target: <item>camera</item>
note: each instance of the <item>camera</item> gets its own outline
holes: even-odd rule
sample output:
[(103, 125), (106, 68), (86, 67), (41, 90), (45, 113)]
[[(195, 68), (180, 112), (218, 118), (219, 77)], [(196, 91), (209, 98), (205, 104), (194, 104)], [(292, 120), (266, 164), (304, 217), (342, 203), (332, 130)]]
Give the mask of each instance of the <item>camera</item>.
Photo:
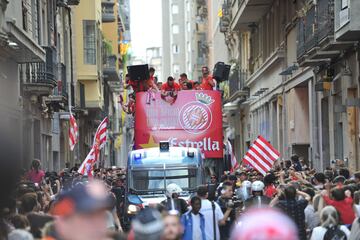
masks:
[(227, 208), (232, 208), (232, 209), (241, 207), (243, 203), (240, 199), (235, 196), (227, 202), (226, 205)]

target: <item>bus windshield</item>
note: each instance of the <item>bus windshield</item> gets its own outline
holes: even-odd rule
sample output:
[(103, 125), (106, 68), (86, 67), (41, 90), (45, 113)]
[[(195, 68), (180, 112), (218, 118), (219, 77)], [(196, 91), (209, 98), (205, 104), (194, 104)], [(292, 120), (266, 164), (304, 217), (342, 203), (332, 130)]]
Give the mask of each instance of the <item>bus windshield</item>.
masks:
[(177, 169), (155, 170), (133, 170), (132, 173), (130, 187), (131, 188), (137, 191), (164, 191), (167, 185), (174, 183), (180, 186), (184, 190), (191, 190), (196, 188), (198, 184), (196, 175), (197, 169), (195, 168), (190, 168), (188, 169)]

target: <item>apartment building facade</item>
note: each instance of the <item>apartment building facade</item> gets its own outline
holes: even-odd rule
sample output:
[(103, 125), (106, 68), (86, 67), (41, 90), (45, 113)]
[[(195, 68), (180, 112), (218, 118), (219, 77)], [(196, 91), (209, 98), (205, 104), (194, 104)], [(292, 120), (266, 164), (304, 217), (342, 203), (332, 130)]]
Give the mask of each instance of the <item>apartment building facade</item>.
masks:
[(21, 1), (2, 1), (1, 5), (0, 28), (2, 43), (0, 48), (1, 64), (0, 70), (1, 74), (0, 80), (2, 88), (0, 93), (1, 103), (1, 112), (9, 117), (9, 128), (14, 129), (14, 135), (19, 136), (19, 149), (21, 153), (23, 166), (27, 168), (33, 159), (40, 159), (44, 168), (58, 170), (64, 167), (65, 161), (70, 159), (67, 144), (64, 139), (67, 139), (67, 122), (62, 114), (68, 107), (70, 99), (69, 94), (72, 90), (72, 75), (74, 69), (71, 64), (72, 60), (71, 27), (71, 16), (79, 1), (68, 1), (66, 5), (65, 1), (35, 1), (23, 0)]
[[(102, 155), (103, 164), (109, 166), (115, 164), (120, 157), (116, 142), (121, 131), (121, 113), (118, 102), (118, 98), (121, 91), (119, 38), (124, 28), (125, 17), (121, 18), (121, 12), (120, 1), (101, 1), (57, 0), (38, 0), (4, 1), (0, 1), (0, 86), (0, 113), (6, 117), (1, 120), (5, 128), (12, 129), (11, 135), (18, 140), (23, 167), (27, 168), (34, 159), (41, 160), (43, 169), (58, 171), (64, 168), (66, 162), (73, 164), (82, 162), (89, 150), (92, 143), (93, 135), (99, 122), (107, 115), (110, 119), (109, 136), (109, 143)], [(80, 140), (74, 151), (70, 151), (68, 142), (69, 118), (70, 109), (78, 120)]]
[(198, 81), (201, 77), (201, 67), (208, 64), (208, 60), (209, 48), (207, 39), (208, 29), (208, 5), (206, 0), (188, 0), (184, 1), (174, 0), (168, 1), (162, 0), (162, 24), (163, 31), (162, 50), (162, 58), (163, 65), (162, 76), (165, 78), (171, 75), (178, 78), (181, 73), (186, 72), (189, 78)]
[(253, 140), (259, 135), (265, 136), (282, 154), (282, 158), (287, 159), (294, 153), (302, 157), (312, 166), (318, 169), (323, 169), (331, 164), (331, 160), (344, 159), (351, 169), (358, 169), (359, 159), (359, 84), (358, 71), (359, 65), (357, 44), (359, 39), (355, 13), (360, 9), (357, 3), (349, 1), (330, 1), (324, 0), (312, 1), (242, 0), (240, 1), (224, 1), (223, 10), (225, 14), (220, 21), (229, 51), (229, 60), (234, 63), (232, 70), (237, 72), (236, 77), (230, 78), (228, 84), (231, 90), (224, 108), (230, 124), (228, 130), (234, 138), (237, 156), (241, 158)]

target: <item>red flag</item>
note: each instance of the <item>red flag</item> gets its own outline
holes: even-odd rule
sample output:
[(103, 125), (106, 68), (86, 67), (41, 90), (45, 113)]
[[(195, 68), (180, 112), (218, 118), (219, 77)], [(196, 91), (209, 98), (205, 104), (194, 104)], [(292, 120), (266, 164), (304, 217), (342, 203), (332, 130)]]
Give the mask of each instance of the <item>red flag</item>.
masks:
[(245, 155), (243, 159), (243, 163), (251, 165), (254, 168), (259, 172), (265, 176), (267, 172), (271, 169), (275, 161), (280, 157), (280, 153), (264, 138), (262, 136), (258, 136), (258, 137)]
[(81, 165), (78, 171), (81, 174), (85, 175), (92, 176), (92, 172), (94, 164), (98, 161), (100, 151), (104, 146), (106, 142), (107, 138), (107, 132), (108, 118), (106, 117), (99, 125), (95, 134), (93, 144), (91, 149), (87, 156)]
[(75, 146), (78, 141), (78, 128), (75, 117), (73, 116), (71, 112), (70, 113), (70, 117), (69, 121), (70, 125), (69, 130), (69, 143), (70, 149), (72, 152)]

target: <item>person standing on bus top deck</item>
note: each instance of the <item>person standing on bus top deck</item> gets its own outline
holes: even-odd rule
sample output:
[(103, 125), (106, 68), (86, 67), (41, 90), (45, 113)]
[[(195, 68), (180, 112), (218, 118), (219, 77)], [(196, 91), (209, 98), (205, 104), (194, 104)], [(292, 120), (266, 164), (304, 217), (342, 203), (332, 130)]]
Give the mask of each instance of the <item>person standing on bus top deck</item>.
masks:
[(202, 81), (201, 86), (202, 90), (213, 90), (215, 86), (216, 83), (215, 82), (212, 75), (210, 75), (209, 67), (205, 66), (203, 67), (202, 68)]
[(155, 78), (154, 73), (155, 75), (155, 69), (151, 67), (150, 66), (149, 73), (150, 77), (146, 80), (137, 81), (133, 80), (130, 79), (130, 75), (128, 73), (126, 76), (126, 81), (127, 87), (126, 85), (127, 90), (130, 86), (132, 88), (135, 93), (140, 92), (148, 91), (149, 90), (153, 90), (156, 92), (159, 90), (155, 82)]
[(150, 67), (149, 70), (150, 77), (149, 79), (145, 81), (145, 91), (150, 90), (159, 91), (159, 90), (156, 84), (155, 78), (154, 74), (155, 76), (155, 69), (152, 67)]
[(175, 101), (177, 97), (178, 91), (182, 90), (181, 89), (179, 84), (175, 82), (175, 79), (171, 76), (169, 76), (166, 83), (163, 84), (161, 90), (161, 97), (167, 102), (171, 104), (173, 104)]
[[(181, 85), (181, 87), (187, 86), (186, 87), (187, 89), (185, 90), (188, 90), (193, 89), (194, 81), (188, 79), (187, 74), (185, 73), (184, 73), (180, 74), (179, 84)], [(189, 83), (192, 86), (190, 87), (189, 88)]]

